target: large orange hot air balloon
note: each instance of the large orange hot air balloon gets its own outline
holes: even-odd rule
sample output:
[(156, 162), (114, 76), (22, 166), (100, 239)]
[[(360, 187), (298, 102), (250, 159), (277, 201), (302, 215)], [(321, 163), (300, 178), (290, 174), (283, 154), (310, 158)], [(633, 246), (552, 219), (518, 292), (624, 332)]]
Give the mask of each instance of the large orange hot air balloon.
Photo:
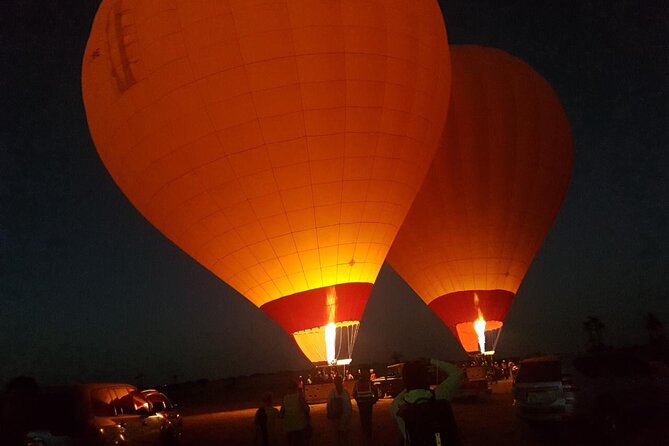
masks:
[(548, 83), (526, 63), (500, 50), (468, 45), (453, 45), (451, 49), (452, 75), (452, 96), (442, 143), (424, 183), (389, 253), (388, 262), (455, 334), (467, 352), (488, 351), (492, 346), (483, 344), (485, 333), (501, 328), (508, 309), (533, 258), (555, 218), (567, 189), (572, 163), (572, 144), (569, 124), (558, 98)]
[(446, 115), (450, 86), (450, 60), (443, 18), (435, 0), (358, 1), (274, 0), (103, 0), (96, 16), (84, 56), (82, 78), (84, 100), (90, 131), (103, 162), (123, 192), (153, 225), (191, 256), (254, 303), (292, 335), (307, 357), (314, 362), (350, 357), (353, 342), (371, 287), (435, 152)]

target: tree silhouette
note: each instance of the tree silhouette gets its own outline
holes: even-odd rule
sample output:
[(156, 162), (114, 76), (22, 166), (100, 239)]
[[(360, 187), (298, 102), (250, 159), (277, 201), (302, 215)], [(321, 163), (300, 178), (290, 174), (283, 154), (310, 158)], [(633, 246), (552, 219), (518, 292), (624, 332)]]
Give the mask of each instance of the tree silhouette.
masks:
[(644, 315), (644, 327), (648, 333), (649, 337), (649, 342), (648, 346), (652, 349), (652, 354), (657, 360), (669, 361), (669, 341), (663, 331), (664, 324), (653, 312), (649, 312)]
[(604, 323), (596, 316), (588, 316), (584, 322), (582, 323), (582, 327), (587, 337), (587, 339), (589, 350), (597, 350), (603, 348), (603, 332), (606, 327)]
[(662, 331), (664, 324), (653, 312), (649, 312), (644, 315), (644, 326), (649, 335), (649, 339), (651, 344), (655, 342), (662, 337)]

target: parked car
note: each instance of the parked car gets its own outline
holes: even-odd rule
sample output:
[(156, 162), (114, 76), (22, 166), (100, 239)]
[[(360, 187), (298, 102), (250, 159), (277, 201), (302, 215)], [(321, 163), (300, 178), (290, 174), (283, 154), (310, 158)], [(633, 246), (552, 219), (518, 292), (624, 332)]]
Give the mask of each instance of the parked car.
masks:
[(383, 398), (387, 395), (394, 398), (396, 396), (404, 389), (404, 385), (401, 373), (404, 363), (388, 365), (386, 375), (378, 377), (371, 382), (376, 387), (378, 398)]
[(456, 394), (456, 399), (465, 399), (474, 400), (482, 396), (489, 395), (492, 391), (492, 386), (488, 376), (488, 369), (486, 366), (478, 365), (473, 365), (464, 367), (465, 376), (462, 383)]
[(165, 419), (162, 427), (164, 443), (175, 445), (179, 444), (182, 438), (183, 432), (183, 420), (177, 409), (177, 405), (171, 402), (165, 394), (153, 389), (140, 391), (145, 399), (151, 404), (152, 410), (156, 415)]
[(126, 384), (85, 384), (81, 385), (41, 388), (29, 417), (24, 424), (30, 428), (25, 437), (25, 446), (72, 446), (87, 445), (96, 446), (119, 445), (173, 445), (178, 442), (182, 434), (182, 425), (181, 418), (167, 398), (158, 392), (142, 393), (133, 386)]
[(517, 416), (528, 422), (586, 420), (603, 430), (610, 432), (618, 430), (624, 420), (629, 420), (633, 417), (647, 415), (651, 411), (667, 407), (669, 391), (669, 379), (665, 372), (634, 356), (618, 353), (598, 353), (594, 354), (546, 356), (527, 359), (521, 362), (513, 387), (514, 403)]

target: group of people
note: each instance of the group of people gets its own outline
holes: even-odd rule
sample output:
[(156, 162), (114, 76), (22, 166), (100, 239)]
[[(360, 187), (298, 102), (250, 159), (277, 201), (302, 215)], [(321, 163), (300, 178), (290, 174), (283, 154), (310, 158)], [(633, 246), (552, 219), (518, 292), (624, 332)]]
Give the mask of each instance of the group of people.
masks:
[(494, 382), (514, 378), (519, 367), (511, 361), (502, 360), (501, 362), (495, 361), (491, 359), (482, 359), (469, 363), (464, 363), (463, 368), (470, 366), (483, 366), (487, 368), (488, 377), (489, 381)]
[[(321, 384), (331, 382), (333, 382), (337, 376), (341, 377), (343, 381), (352, 380), (357, 380), (363, 374), (359, 368), (355, 376), (350, 369), (345, 369), (343, 374), (339, 375), (335, 370), (324, 370), (318, 369), (313, 378), (311, 374), (307, 375), (306, 379), (301, 376), (298, 377), (299, 385), (303, 387), (306, 384)], [(369, 369), (369, 379), (372, 380), (376, 379), (376, 375), (373, 369)]]
[[(393, 399), (390, 412), (396, 423), (405, 445), (442, 444), (459, 445), (456, 425), (450, 407), (450, 403), (465, 377), (462, 369), (453, 364), (432, 359), (429, 363), (449, 376), (433, 390), (430, 389), (430, 377), (426, 363), (418, 362), (410, 362), (405, 364), (402, 371), (405, 389)], [(257, 445), (268, 446), (279, 444), (279, 427), (283, 425), (283, 431), (289, 446), (306, 446), (310, 444), (312, 433), (310, 417), (310, 408), (297, 381), (293, 383), (284, 398), (279, 411), (272, 404), (272, 397), (268, 393), (263, 399), (263, 405), (256, 411), (255, 420)], [(334, 377), (333, 386), (327, 398), (326, 412), (338, 445), (349, 445), (349, 434), (353, 421), (353, 408), (351, 400), (355, 401), (358, 410), (363, 442), (366, 446), (373, 444), (372, 435), (372, 418), (373, 408), (379, 397), (377, 391), (370, 378), (370, 373), (363, 372), (356, 379), (351, 394), (344, 388), (344, 377), (338, 375)]]

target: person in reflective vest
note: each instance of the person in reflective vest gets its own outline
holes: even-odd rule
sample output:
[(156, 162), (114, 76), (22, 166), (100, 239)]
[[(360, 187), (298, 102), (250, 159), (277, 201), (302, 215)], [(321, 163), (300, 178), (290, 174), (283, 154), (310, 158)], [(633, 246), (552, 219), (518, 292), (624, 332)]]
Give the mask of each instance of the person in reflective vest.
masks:
[(283, 427), (287, 437), (288, 446), (305, 446), (309, 444), (311, 432), (310, 417), (310, 407), (306, 402), (304, 396), (299, 390), (298, 381), (291, 381), (289, 388), (289, 392), (284, 396), (283, 403), (280, 410), (280, 415), (283, 420)]

